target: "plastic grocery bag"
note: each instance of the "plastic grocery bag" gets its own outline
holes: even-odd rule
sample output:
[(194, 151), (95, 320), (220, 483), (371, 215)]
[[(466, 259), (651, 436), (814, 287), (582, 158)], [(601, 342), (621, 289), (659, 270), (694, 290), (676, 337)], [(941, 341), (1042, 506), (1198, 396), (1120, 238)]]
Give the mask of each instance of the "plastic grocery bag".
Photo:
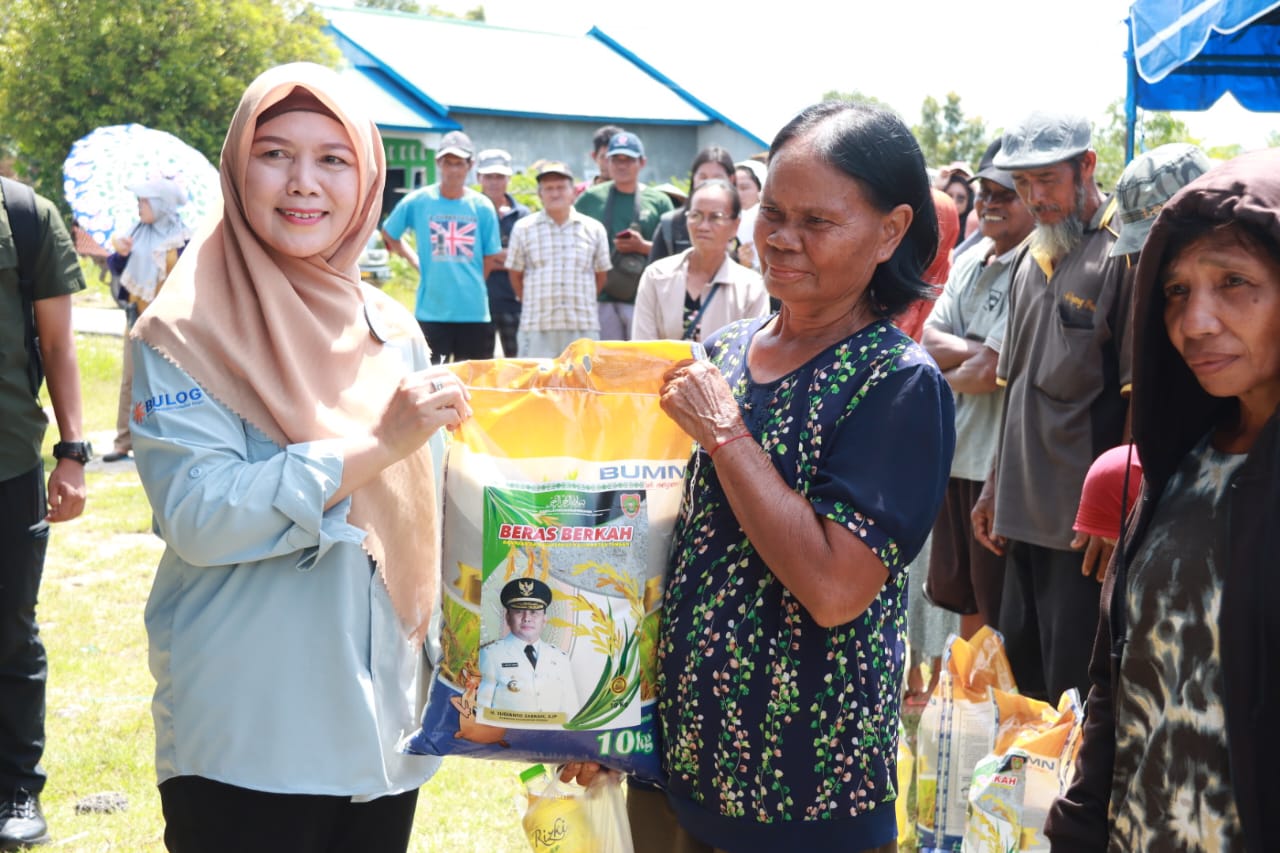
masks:
[(586, 789), (574, 783), (561, 783), (557, 774), (538, 764), (527, 769), (520, 776), (526, 790), (526, 803), (522, 804), (522, 826), (534, 853), (634, 853), (620, 776), (601, 772)]
[(662, 781), (653, 728), (657, 625), (673, 529), (692, 441), (658, 407), (662, 375), (678, 361), (702, 355), (700, 345), (676, 341), (602, 342), (576, 341), (560, 358), (463, 362), (452, 367), (469, 389), (474, 416), (454, 434), (445, 461), (443, 509), (441, 648), (420, 729), (405, 741), (405, 752), (547, 762), (591, 760), (650, 781)]
[(1012, 696), (1016, 688), (1000, 634), (986, 625), (967, 642), (954, 634), (949, 640), (939, 680), (918, 723), (916, 752), (917, 830), (921, 851), (959, 851), (964, 832), (970, 782), (977, 762), (993, 750), (1001, 718), (993, 692), (997, 689)]
[(915, 828), (909, 819), (908, 808), (909, 793), (913, 779), (915, 766), (915, 758), (907, 738), (905, 728), (900, 718), (899, 723), (897, 761), (897, 798), (895, 802), (895, 809), (897, 825), (897, 842), (900, 850), (915, 850)]
[(1042, 831), (1050, 806), (1070, 783), (1082, 733), (1082, 715), (1078, 692), (1073, 689), (1062, 694), (1057, 708), (1041, 701), (993, 690), (999, 708), (1000, 722), (993, 752), (978, 762), (968, 796), (969, 810), (961, 848), (964, 853), (1008, 853), (1012, 851), (1050, 851), (1050, 843)]

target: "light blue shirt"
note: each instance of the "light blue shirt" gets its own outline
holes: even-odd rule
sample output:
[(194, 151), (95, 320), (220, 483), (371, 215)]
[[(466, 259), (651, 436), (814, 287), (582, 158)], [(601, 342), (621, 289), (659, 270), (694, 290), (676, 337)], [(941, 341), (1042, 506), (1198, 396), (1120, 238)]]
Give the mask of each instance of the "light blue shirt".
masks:
[[(365, 533), (346, 522), (350, 499), (323, 510), (341, 480), (343, 460), (335, 440), (280, 446), (205, 393), (192, 378), (145, 343), (135, 342), (133, 445), (139, 473), (153, 510), (155, 530), (166, 544), (146, 609), (151, 671), (157, 682), (154, 703), (158, 781), (191, 774), (259, 791), (335, 795), (364, 799), (415, 789), (435, 772), (440, 759), (399, 754), (397, 743), (418, 725), (419, 688), (427, 682), (422, 653), (411, 648), (383, 584), (360, 545)], [(416, 337), (386, 344), (401, 350), (407, 372), (428, 366), (424, 345)]]
[(483, 272), (483, 257), (501, 252), (499, 224), (493, 205), (485, 196), (467, 187), (459, 200), (441, 198), (437, 184), (413, 191), (397, 204), (382, 227), (391, 238), (399, 240), (407, 229), (416, 234), (420, 274), (415, 306), (416, 320), (430, 322), (473, 323), (490, 321), (488, 293)]

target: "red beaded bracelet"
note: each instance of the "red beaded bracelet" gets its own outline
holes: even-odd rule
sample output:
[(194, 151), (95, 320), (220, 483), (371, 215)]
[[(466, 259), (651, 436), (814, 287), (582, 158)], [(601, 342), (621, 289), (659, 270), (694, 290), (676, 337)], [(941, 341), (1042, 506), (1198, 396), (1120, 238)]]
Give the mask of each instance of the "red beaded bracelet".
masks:
[(751, 433), (746, 432), (732, 436), (720, 442), (708, 451), (709, 456), (713, 458), (716, 452), (727, 445), (740, 439), (752, 437)]

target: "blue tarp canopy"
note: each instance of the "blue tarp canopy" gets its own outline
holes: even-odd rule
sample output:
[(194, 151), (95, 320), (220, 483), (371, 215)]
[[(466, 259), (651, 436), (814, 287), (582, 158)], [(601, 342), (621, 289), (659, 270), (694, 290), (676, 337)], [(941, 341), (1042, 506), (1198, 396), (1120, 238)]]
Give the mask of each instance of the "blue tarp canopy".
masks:
[(1137, 108), (1168, 111), (1196, 111), (1208, 109), (1229, 91), (1243, 107), (1255, 111), (1280, 111), (1280, 0), (1136, 0), (1131, 4), (1128, 25), (1130, 42), (1126, 51), (1128, 82), (1126, 100), (1127, 158), (1132, 155)]

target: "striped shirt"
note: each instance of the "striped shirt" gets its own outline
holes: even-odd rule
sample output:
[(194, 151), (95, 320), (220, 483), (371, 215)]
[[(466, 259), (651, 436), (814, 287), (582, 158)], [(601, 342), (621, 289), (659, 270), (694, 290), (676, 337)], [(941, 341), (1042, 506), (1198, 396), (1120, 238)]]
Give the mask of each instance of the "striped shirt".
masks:
[(570, 208), (569, 218), (563, 226), (557, 224), (545, 212), (540, 211), (517, 222), (511, 234), (506, 267), (524, 273), (520, 328), (527, 331), (578, 330), (599, 330), (596, 273), (611, 269), (607, 236), (601, 223)]

